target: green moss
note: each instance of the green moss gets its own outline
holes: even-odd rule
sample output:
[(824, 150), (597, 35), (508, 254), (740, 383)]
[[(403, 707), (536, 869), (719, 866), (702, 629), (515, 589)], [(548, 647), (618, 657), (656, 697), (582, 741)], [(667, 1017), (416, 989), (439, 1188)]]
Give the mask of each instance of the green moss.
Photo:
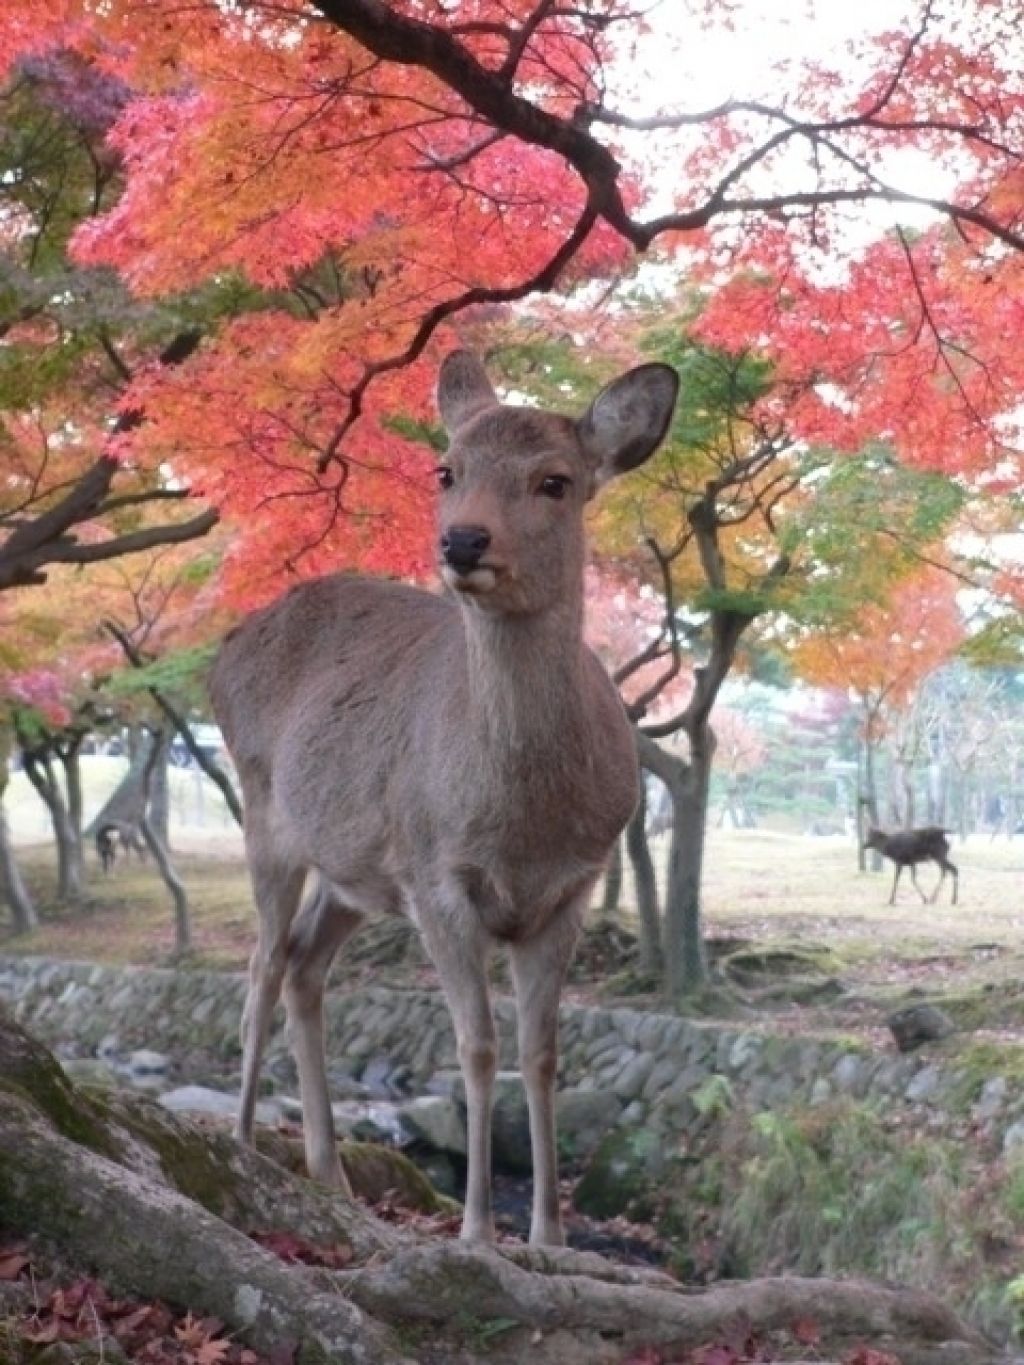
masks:
[(623, 1215), (638, 1222), (652, 1217), (656, 1205), (659, 1181), (665, 1164), (660, 1141), (648, 1130), (615, 1129), (605, 1137), (574, 1190), (573, 1203), (579, 1211), (591, 1217), (606, 1218)]
[[(988, 1028), (1010, 1029), (1024, 1025), (1024, 985), (1011, 980), (982, 982), (969, 988), (929, 995), (929, 1001), (944, 1010), (964, 1032)], [(918, 1003), (919, 998), (905, 1003)]]
[(104, 1122), (102, 1108), (95, 1098), (72, 1084), (52, 1054), (22, 1029), (5, 1010), (0, 1009), (0, 1090), (26, 1099), (42, 1112), (62, 1135), (116, 1160), (121, 1150)]
[[(1019, 1089), (1024, 1082), (1024, 1047), (1015, 1044), (980, 1041), (957, 1047), (950, 1060), (955, 1075), (945, 1102), (952, 1111), (965, 1111), (977, 1101), (985, 1084), (995, 1076), (1004, 1076), (1012, 1089)], [(954, 1042), (947, 1045), (953, 1048)]]
[(229, 1133), (210, 1129), (195, 1129), (181, 1124), (152, 1100), (127, 1092), (120, 1092), (109, 1101), (117, 1121), (155, 1151), (168, 1181), (182, 1194), (219, 1216), (225, 1215), (238, 1205), (240, 1197), (235, 1188), (236, 1176), (232, 1168), (232, 1157), (237, 1149), (235, 1141)]
[(389, 1198), (400, 1207), (427, 1214), (461, 1212), (461, 1204), (438, 1193), (424, 1174), (403, 1154), (377, 1144), (369, 1143), (345, 1142), (340, 1147), (341, 1158), (355, 1193), (373, 1204)]
[(721, 960), (721, 967), (725, 974), (742, 985), (754, 985), (781, 977), (794, 976), (806, 977), (811, 974), (833, 975), (837, 969), (836, 957), (831, 949), (823, 945), (777, 943), (763, 946), (747, 946), (730, 953)]

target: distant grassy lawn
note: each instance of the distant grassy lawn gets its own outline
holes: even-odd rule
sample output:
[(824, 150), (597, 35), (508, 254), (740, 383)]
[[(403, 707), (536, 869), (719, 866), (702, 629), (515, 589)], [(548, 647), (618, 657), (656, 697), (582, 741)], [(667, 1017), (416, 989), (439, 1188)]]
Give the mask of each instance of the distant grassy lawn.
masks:
[[(853, 839), (772, 832), (711, 830), (705, 864), (705, 926), (709, 937), (746, 939), (761, 945), (826, 946), (836, 975), (852, 990), (870, 993), (877, 1002), (918, 990), (979, 997), (961, 1001), (962, 1011), (984, 1025), (1024, 1031), (1024, 836), (1011, 841), (975, 836), (962, 845), (955, 841), (951, 857), (961, 867), (961, 903), (950, 907), (948, 879), (939, 905), (922, 904), (905, 872), (895, 906), (889, 908), (890, 864), (880, 873), (858, 874)], [(13, 939), (0, 922), (0, 950), (122, 963), (168, 962), (173, 943), (170, 903), (153, 868), (120, 858), (112, 876), (102, 875), (92, 846), (87, 849), (88, 903), (74, 914), (53, 907), (54, 861), (43, 810), (23, 775), (15, 774), (6, 806), (26, 875), (43, 915), (43, 926), (31, 936)], [(256, 940), (256, 922), (242, 856), (241, 838), (215, 789), (190, 770), (172, 770), (172, 836), (176, 863), (191, 896), (196, 965), (243, 970)], [(88, 819), (98, 808), (125, 770), (125, 760), (92, 757), (84, 763)], [(930, 864), (918, 873), (929, 894), (938, 874)], [(826, 1011), (802, 1011), (803, 1021), (826, 1022)], [(654, 848), (663, 865), (668, 841), (662, 836)], [(838, 1009), (837, 1022), (849, 1024), (849, 1010)], [(409, 969), (420, 979), (420, 967), (410, 960)]]
[[(92, 843), (86, 849), (88, 900), (81, 912), (72, 913), (54, 908), (55, 864), (47, 813), (23, 773), (14, 773), (4, 803), (23, 870), (44, 920), (40, 929), (30, 937), (13, 940), (0, 929), (0, 950), (109, 962), (151, 964), (167, 961), (174, 945), (169, 896), (151, 864), (119, 856), (112, 876), (102, 874)], [(195, 964), (234, 969), (244, 967), (255, 941), (255, 916), (243, 860), (241, 835), (216, 788), (195, 770), (170, 769), (171, 825), (176, 864), (189, 892), (196, 949)], [(127, 770), (127, 759), (88, 755), (82, 763), (86, 823), (97, 812)]]

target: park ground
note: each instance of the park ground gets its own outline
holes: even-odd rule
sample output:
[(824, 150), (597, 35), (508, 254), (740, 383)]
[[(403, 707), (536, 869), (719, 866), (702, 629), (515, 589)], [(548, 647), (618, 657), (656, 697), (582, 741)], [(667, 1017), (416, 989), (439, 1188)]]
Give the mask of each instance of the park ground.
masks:
[[(962, 1027), (986, 1038), (1024, 1039), (1024, 840), (978, 834), (953, 842), (952, 858), (961, 868), (959, 904), (951, 905), (948, 879), (935, 904), (923, 902), (905, 872), (893, 907), (888, 904), (892, 870), (859, 872), (853, 838), (781, 829), (713, 829), (709, 831), (704, 880), (704, 923), (712, 963), (725, 965), (727, 990), (710, 992), (690, 1006), (709, 1015), (739, 1015), (779, 1031), (833, 1032), (885, 1037), (885, 1019), (894, 1007), (923, 996), (944, 1002)], [(121, 858), (111, 876), (102, 875), (93, 848), (87, 848), (88, 882), (86, 906), (74, 911), (53, 908), (53, 859), (42, 809), (21, 774), (15, 774), (6, 804), (23, 869), (42, 911), (42, 926), (30, 936), (14, 939), (0, 930), (0, 950), (118, 963), (169, 961), (174, 943), (168, 895), (151, 866)], [(191, 896), (195, 967), (242, 970), (255, 941), (255, 924), (239, 834), (215, 790), (193, 770), (172, 771), (171, 810), (175, 862)], [(567, 999), (658, 1008), (657, 990), (638, 970), (628, 877), (620, 912), (609, 922), (594, 910), (566, 992)], [(335, 981), (359, 979), (430, 985), (432, 970), (398, 923), (369, 927), (336, 966)], [(85, 760), (87, 819), (117, 779), (123, 762), (113, 758)], [(937, 883), (937, 869), (927, 864), (918, 877), (929, 894)], [(655, 856), (664, 864), (668, 838), (655, 841)]]
[[(942, 1131), (908, 1127), (905, 1116), (848, 1100), (776, 1116), (724, 1111), (689, 1152), (650, 1210), (592, 1224), (603, 1246), (645, 1247), (688, 1282), (788, 1273), (859, 1275), (929, 1289), (1006, 1347), (1024, 1338), (1024, 1161), (1002, 1154), (961, 1115)], [(906, 874), (890, 907), (891, 869), (860, 873), (853, 838), (781, 828), (746, 830), (713, 827), (708, 834), (703, 912), (713, 983), (683, 1009), (751, 1031), (848, 1038), (889, 1053), (895, 1047), (886, 1021), (896, 1008), (925, 999), (941, 1004), (958, 1025), (942, 1054), (987, 1076), (1024, 1077), (1024, 837), (953, 840), (952, 860), (960, 866), (960, 903), (951, 906), (948, 881), (937, 904), (923, 903)], [(53, 906), (54, 862), (43, 813), (22, 774), (15, 775), (5, 803), (22, 866), (42, 914), (39, 930), (17, 938), (0, 926), (0, 951), (125, 964), (174, 963), (170, 898), (151, 865), (122, 857), (108, 876), (87, 848), (87, 902), (73, 910)], [(244, 969), (257, 932), (239, 834), (217, 795), (191, 770), (174, 770), (170, 789), (174, 861), (190, 893), (194, 947), (183, 968)], [(594, 907), (565, 991), (568, 1001), (663, 1008), (655, 983), (640, 972), (628, 876), (621, 909), (607, 918)], [(434, 985), (432, 970), (403, 920), (368, 926), (336, 963), (332, 984)], [(87, 820), (114, 785), (124, 763), (104, 758), (86, 765)], [(929, 866), (919, 876), (930, 893), (938, 872)], [(656, 860), (665, 865), (667, 837), (655, 841)], [(496, 988), (509, 984), (498, 966)]]

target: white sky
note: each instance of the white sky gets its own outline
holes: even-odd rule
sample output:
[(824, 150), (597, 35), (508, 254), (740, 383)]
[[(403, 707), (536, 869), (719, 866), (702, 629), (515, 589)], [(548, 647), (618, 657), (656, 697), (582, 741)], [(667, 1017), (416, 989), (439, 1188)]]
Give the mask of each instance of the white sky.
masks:
[[(814, 60), (855, 72), (857, 40), (888, 30), (905, 28), (909, 16), (919, 15), (923, 0), (737, 0), (733, 30), (709, 33), (701, 29), (687, 0), (655, 0), (647, 12), (653, 33), (644, 40), (635, 60), (622, 66), (619, 90), (612, 91), (609, 103), (634, 116), (648, 116), (661, 112), (696, 112), (716, 106), (730, 98), (758, 99), (777, 105), (786, 94), (775, 68), (777, 62)], [(933, 197), (946, 195), (952, 188), (952, 176), (939, 170), (924, 154), (905, 148), (886, 157), (885, 177), (904, 191)], [(929, 219), (928, 212), (908, 206), (892, 207), (880, 204), (857, 213), (866, 235), (875, 235), (896, 222), (922, 227)], [(671, 207), (659, 198), (651, 206), (655, 213)], [(660, 180), (671, 194), (671, 173)]]

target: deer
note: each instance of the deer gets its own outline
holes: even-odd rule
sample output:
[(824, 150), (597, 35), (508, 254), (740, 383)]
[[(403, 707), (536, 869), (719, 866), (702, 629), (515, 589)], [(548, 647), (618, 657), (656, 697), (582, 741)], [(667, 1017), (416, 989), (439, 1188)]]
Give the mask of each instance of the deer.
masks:
[(95, 837), (96, 850), (104, 873), (112, 872), (116, 859), (116, 843), (115, 838), (116, 830), (114, 826), (104, 825), (97, 830)]
[(449, 1007), (465, 1087), (467, 1175), (461, 1238), (471, 1242), (494, 1241), (491, 1171), (492, 1090), (499, 1055), (486, 969), (495, 950), (508, 952), (516, 1004), (518, 1053), (528, 1110), (533, 1170), (530, 1243), (561, 1246), (564, 1234), (558, 1199), (554, 1094), (558, 1060), (558, 1008), (563, 982), (595, 884), (639, 800), (636, 744), (617, 690), (583, 638), (586, 503), (605, 482), (641, 466), (661, 444), (672, 420), (679, 378), (667, 364), (642, 364), (605, 386), (579, 419), (499, 400), (479, 357), (459, 349), (440, 368), (436, 402), (450, 442), (438, 470), (437, 560), (443, 592), (341, 572), (305, 582), (228, 633), (209, 677), (212, 705), (238, 773), (244, 801), (244, 841), (259, 925), (242, 1022), (243, 1063), (236, 1136), (251, 1145), (259, 1067), (275, 1005), (282, 995), (299, 1079), (307, 1170), (311, 1178), (350, 1194), (335, 1140), (325, 1068), (323, 1001), (326, 978), (337, 951), (367, 917), (401, 912), (415, 924)]
[(104, 822), (96, 831), (95, 840), (97, 855), (104, 873), (109, 873), (113, 871), (117, 856), (118, 840), (126, 855), (133, 851), (141, 862), (145, 862), (147, 852), (145, 843), (136, 825), (123, 821)]
[(897, 886), (904, 867), (909, 867), (914, 885), (925, 904), (929, 899), (917, 883), (916, 864), (933, 860), (940, 868), (940, 878), (930, 899), (932, 903), (936, 901), (947, 872), (952, 875), (952, 890), (951, 903), (956, 905), (958, 894), (958, 869), (948, 857), (950, 847), (946, 830), (940, 827), (925, 827), (888, 833), (872, 826), (868, 831), (862, 845), (864, 849), (873, 849), (894, 862), (894, 875), (889, 904), (894, 905)]

